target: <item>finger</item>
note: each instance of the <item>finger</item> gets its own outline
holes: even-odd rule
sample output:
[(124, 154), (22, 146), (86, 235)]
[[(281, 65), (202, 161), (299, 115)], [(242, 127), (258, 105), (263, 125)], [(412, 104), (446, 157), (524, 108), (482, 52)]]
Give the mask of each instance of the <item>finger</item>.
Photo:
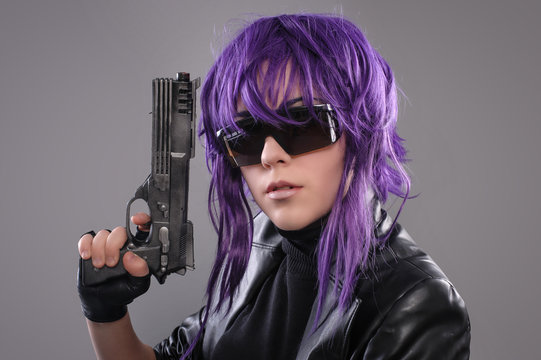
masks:
[(147, 264), (145, 260), (133, 253), (133, 252), (129, 251), (124, 255), (123, 259), (123, 263), (124, 267), (129, 274), (136, 277), (140, 277), (145, 276), (149, 273), (149, 269)]
[(142, 231), (149, 231), (150, 227), (149, 224), (151, 220), (151, 218), (148, 214), (141, 212), (139, 212), (135, 214), (131, 217), (132, 224), (133, 223), (138, 226), (138, 229)]
[(118, 226), (108, 235), (107, 240), (105, 246), (105, 264), (110, 267), (114, 267), (118, 263), (119, 259), (120, 250), (126, 241), (127, 239), (126, 229), (122, 226)]
[(79, 239), (78, 243), (78, 247), (79, 255), (85, 260), (90, 258), (91, 257), (91, 253), (92, 241), (94, 236), (90, 233), (86, 233)]
[(109, 231), (105, 230), (100, 230), (93, 239), (92, 242), (91, 257), (92, 255), (92, 263), (94, 267), (99, 268), (103, 267), (105, 263), (105, 247), (108, 235), (109, 235)]

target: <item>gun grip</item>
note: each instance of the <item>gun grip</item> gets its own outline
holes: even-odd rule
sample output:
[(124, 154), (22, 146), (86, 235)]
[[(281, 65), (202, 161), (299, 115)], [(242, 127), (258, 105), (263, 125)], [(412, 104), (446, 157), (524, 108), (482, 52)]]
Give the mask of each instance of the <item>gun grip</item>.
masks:
[(105, 266), (101, 268), (97, 268), (93, 266), (91, 259), (84, 260), (81, 258), (78, 260), (80, 261), (79, 268), (81, 272), (81, 281), (84, 286), (91, 286), (99, 284), (104, 282), (110, 279), (121, 276), (127, 274), (122, 262), (122, 257), (127, 251), (126, 249), (122, 249), (120, 253), (120, 259), (115, 267), (111, 267)]

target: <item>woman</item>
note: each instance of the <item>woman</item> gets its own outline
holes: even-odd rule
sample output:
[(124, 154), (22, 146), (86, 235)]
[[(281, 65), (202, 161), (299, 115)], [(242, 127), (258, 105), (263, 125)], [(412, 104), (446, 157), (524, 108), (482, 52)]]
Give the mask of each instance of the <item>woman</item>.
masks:
[[(146, 263), (131, 253), (123, 258), (124, 265), (132, 276), (123, 281), (128, 290), (118, 285), (112, 302), (83, 287), (79, 288), (91, 335), (98, 356), (170, 359), (186, 358), (203, 359), (464, 359), (469, 357), (470, 324), (464, 303), (448, 279), (432, 260), (413, 243), (406, 231), (381, 208), (391, 193), (404, 198), (399, 214), (409, 193), (409, 179), (403, 167), (406, 153), (396, 132), (397, 109), (396, 90), (391, 69), (382, 57), (372, 48), (358, 28), (343, 18), (315, 15), (286, 15), (259, 19), (245, 28), (224, 50), (211, 69), (201, 92), (202, 118), (200, 133), (206, 147), (207, 163), (212, 175), (209, 199), (211, 217), (218, 234), (218, 251), (207, 289), (207, 306), (175, 329), (169, 338), (152, 348), (139, 342), (131, 326), (125, 305), (149, 287)], [(112, 265), (118, 261), (118, 249), (126, 240), (124, 228), (81, 237), (79, 247), (82, 258), (93, 258), (94, 266), (102, 266), (108, 256)], [(148, 221), (147, 215), (139, 214), (132, 221), (141, 226)], [(253, 218), (250, 205), (252, 198), (262, 211)]]

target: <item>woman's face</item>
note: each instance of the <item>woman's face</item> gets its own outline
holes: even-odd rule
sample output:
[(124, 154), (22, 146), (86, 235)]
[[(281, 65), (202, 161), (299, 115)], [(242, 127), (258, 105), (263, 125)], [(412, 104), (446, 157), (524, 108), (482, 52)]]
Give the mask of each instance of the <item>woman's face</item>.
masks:
[[(278, 228), (285, 230), (296, 230), (301, 229), (327, 214), (331, 209), (338, 192), (344, 167), (345, 147), (345, 137), (343, 136), (335, 143), (321, 149), (297, 156), (290, 156), (276, 141), (272, 136), (266, 138), (259, 165), (241, 166), (241, 171), (254, 199), (261, 209)], [(300, 96), (298, 89), (292, 93), (290, 98), (295, 98)], [(244, 105), (239, 102), (239, 111), (243, 111)], [(291, 106), (300, 106), (300, 102)]]

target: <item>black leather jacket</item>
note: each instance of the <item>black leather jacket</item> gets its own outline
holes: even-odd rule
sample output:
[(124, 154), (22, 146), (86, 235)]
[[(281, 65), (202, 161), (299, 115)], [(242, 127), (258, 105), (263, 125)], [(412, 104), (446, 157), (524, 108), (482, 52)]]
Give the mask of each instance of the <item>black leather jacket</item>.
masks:
[[(333, 276), (317, 328), (311, 333), (317, 304), (314, 304), (296, 359), (416, 359), (469, 359), (470, 323), (464, 302), (446, 276), (430, 257), (419, 248), (400, 225), (396, 224), (386, 246), (378, 252), (376, 259), (375, 276), (358, 280), (354, 301), (344, 313), (336, 307), (336, 297), (332, 290), (334, 282)], [(258, 292), (261, 285), (283, 258), (280, 244), (282, 239), (266, 216), (262, 213), (255, 218), (254, 240), (248, 268), (230, 312), (210, 316), (204, 332), (203, 339), (199, 341), (191, 359), (208, 359), (214, 346), (227, 327)], [(154, 347), (157, 359), (178, 359), (195, 337), (200, 327), (201, 311), (186, 319), (169, 337)], [(381, 236), (389, 231), (392, 221), (384, 211), (376, 211), (377, 235)]]

